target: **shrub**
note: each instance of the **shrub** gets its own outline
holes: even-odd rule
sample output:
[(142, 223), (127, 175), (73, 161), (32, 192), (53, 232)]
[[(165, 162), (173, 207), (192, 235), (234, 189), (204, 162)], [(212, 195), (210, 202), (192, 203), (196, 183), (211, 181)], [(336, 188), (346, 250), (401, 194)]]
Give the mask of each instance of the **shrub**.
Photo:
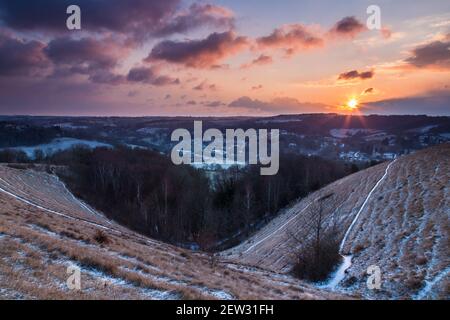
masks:
[(428, 259), (424, 256), (419, 256), (421, 257), (417, 257), (416, 260), (416, 264), (419, 265), (425, 265), (428, 261)]
[(358, 244), (354, 247), (353, 252), (355, 254), (357, 254), (364, 250), (366, 247), (362, 244)]
[(297, 255), (297, 261), (292, 270), (295, 276), (299, 278), (316, 282), (326, 280), (329, 275), (333, 270), (341, 258), (339, 251), (339, 242), (335, 234), (330, 232), (323, 235), (319, 243), (315, 241), (310, 241), (305, 244)]
[(94, 236), (94, 240), (98, 243), (101, 244), (105, 244), (109, 243), (109, 239), (106, 234), (102, 231), (101, 230), (97, 230)]
[(420, 289), (423, 285), (423, 281), (417, 276), (411, 276), (407, 279), (406, 284), (406, 285), (409, 289), (413, 290), (417, 290)]

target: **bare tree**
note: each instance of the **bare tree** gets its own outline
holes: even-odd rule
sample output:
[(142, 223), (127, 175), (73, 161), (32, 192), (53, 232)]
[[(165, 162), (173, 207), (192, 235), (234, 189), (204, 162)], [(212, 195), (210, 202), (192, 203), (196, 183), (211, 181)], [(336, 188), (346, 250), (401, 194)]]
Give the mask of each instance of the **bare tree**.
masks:
[(339, 253), (339, 245), (334, 224), (333, 214), (336, 203), (332, 193), (315, 200), (311, 205), (307, 215), (303, 216), (302, 230), (300, 234), (295, 234), (291, 231), (289, 235), (294, 240), (296, 261), (293, 270), (294, 274), (300, 278), (315, 281), (321, 281), (325, 279), (333, 269), (340, 258)]

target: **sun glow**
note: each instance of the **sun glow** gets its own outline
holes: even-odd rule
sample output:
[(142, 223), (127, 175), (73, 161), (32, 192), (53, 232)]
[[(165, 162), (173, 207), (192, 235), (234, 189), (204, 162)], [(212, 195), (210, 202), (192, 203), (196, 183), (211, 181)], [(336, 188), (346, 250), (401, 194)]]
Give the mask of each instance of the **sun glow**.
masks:
[(357, 108), (359, 104), (358, 100), (355, 98), (350, 99), (347, 103), (347, 107), (353, 110)]

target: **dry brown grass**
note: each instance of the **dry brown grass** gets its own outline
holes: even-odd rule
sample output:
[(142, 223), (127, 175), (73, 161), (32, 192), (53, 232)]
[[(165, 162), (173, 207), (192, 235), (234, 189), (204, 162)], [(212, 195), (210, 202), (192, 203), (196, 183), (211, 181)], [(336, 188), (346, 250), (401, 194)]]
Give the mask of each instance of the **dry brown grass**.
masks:
[[(344, 252), (354, 253), (353, 263), (346, 278), (354, 277), (358, 280), (352, 288), (353, 292), (372, 298), (411, 298), (421, 289), (426, 281), (431, 281), (443, 270), (450, 266), (450, 156), (450, 144), (443, 144), (399, 159), (390, 169), (386, 178), (373, 193), (344, 245)], [(299, 249), (289, 238), (289, 233), (295, 234), (296, 238), (304, 239), (311, 236), (303, 227), (310, 219), (311, 212), (308, 205), (318, 198), (330, 193), (334, 193), (333, 198), (336, 204), (328, 213), (330, 220), (335, 222), (339, 228), (341, 239), (371, 189), (384, 173), (388, 163), (384, 163), (342, 179), (312, 194), (295, 205), (283, 215), (277, 218), (246, 242), (224, 253), (224, 257), (228, 257), (277, 271), (288, 271), (294, 263), (292, 252)], [(366, 277), (362, 276), (370, 265), (376, 265), (381, 268), (386, 289), (375, 293), (367, 290)], [(449, 299), (450, 295), (445, 295), (445, 281), (441, 281), (433, 286), (434, 298)], [(288, 221), (288, 226), (280, 229)]]
[[(48, 199), (49, 209), (69, 215), (74, 219), (53, 214), (24, 203), (0, 192), (0, 288), (4, 289), (2, 298), (13, 299), (17, 298), (34, 299), (141, 299), (158, 298), (158, 295), (149, 295), (152, 289), (162, 293), (170, 293), (171, 297), (191, 299), (212, 299), (219, 298), (214, 294), (223, 291), (234, 298), (245, 299), (280, 299), (343, 298), (343, 296), (321, 291), (301, 283), (293, 279), (286, 279), (290, 284), (289, 288), (275, 280), (276, 274), (265, 271), (236, 270), (230, 267), (228, 260), (220, 259), (212, 266), (208, 256), (186, 250), (148, 239), (115, 224), (111, 224), (100, 216), (95, 216), (76, 205), (68, 195), (59, 195), (61, 185), (44, 174), (0, 167), (0, 177), (9, 181), (11, 185), (0, 184), (0, 187), (7, 187), (15, 193), (30, 193), (30, 200), (43, 206)], [(67, 278), (66, 269), (68, 265), (76, 265), (82, 268), (82, 291), (69, 291), (65, 283)], [(107, 229), (88, 223), (85, 219), (104, 225)], [(114, 279), (111, 284), (103, 279)]]

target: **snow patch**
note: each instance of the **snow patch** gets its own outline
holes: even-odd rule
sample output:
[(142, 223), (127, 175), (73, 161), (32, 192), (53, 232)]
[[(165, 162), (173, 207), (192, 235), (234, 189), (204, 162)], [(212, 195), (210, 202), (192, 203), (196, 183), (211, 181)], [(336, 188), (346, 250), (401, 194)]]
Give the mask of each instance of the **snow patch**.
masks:
[(203, 294), (212, 296), (220, 300), (233, 300), (235, 299), (231, 294), (226, 292), (226, 291), (214, 289), (206, 288), (208, 287), (198, 286), (194, 285), (193, 288), (200, 290)]
[(322, 285), (319, 285), (319, 288), (328, 288), (333, 289), (344, 279), (346, 275), (346, 271), (351, 267), (352, 263), (352, 255), (344, 255), (342, 256), (343, 260), (340, 266), (330, 278), (330, 280)]
[(347, 138), (355, 135), (359, 133), (368, 134), (379, 132), (379, 131), (371, 129), (361, 129), (351, 128), (349, 129), (331, 129), (330, 131), (330, 135), (336, 138)]

